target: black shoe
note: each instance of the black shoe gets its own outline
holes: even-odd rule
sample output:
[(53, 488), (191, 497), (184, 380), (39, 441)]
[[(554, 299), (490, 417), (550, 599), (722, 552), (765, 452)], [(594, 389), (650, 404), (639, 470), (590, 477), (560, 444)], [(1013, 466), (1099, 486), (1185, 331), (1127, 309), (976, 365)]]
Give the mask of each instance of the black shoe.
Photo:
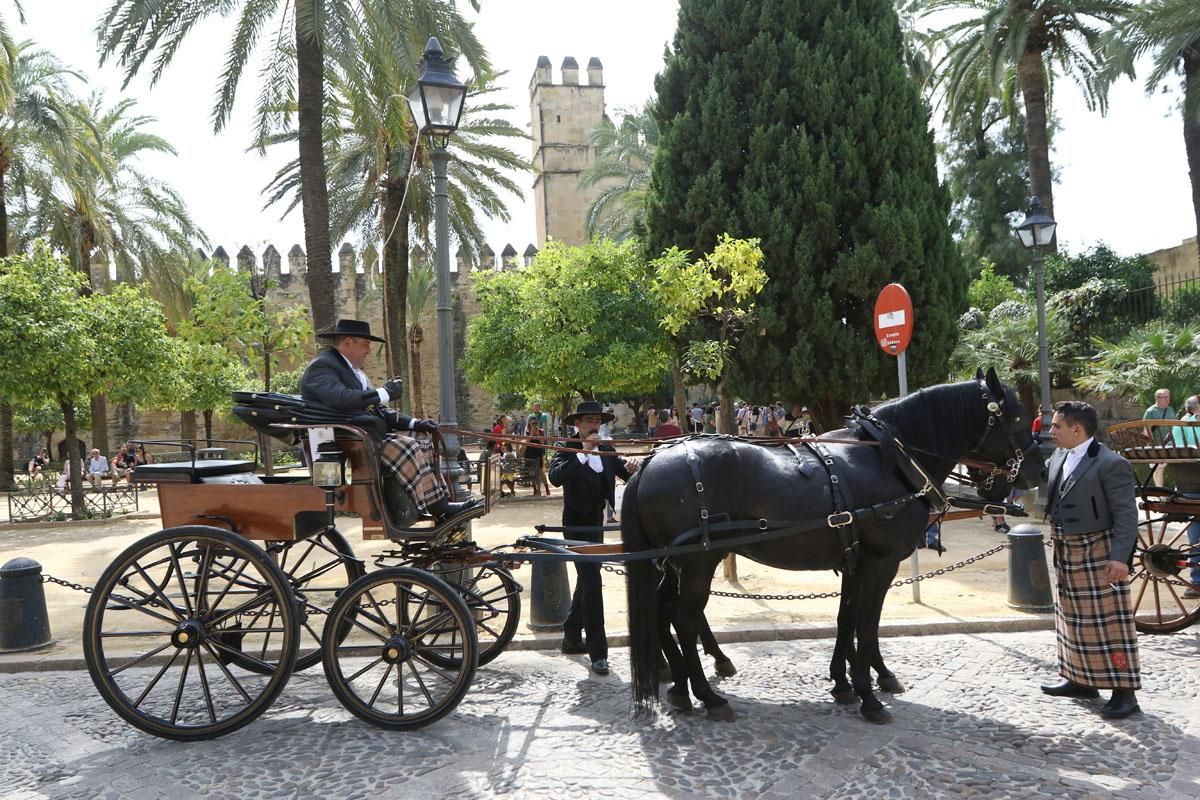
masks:
[(994, 531), (1001, 534), (1006, 534), (1010, 532), (1010, 526), (1006, 522), (1002, 522), (994, 525)]
[(560, 651), (564, 654), (582, 654), (587, 653), (587, 649), (581, 639), (568, 636), (564, 636), (560, 646)]
[(1097, 698), (1099, 694), (1097, 689), (1078, 684), (1065, 678), (1058, 682), (1041, 686), (1041, 691), (1049, 696), (1085, 699)]
[(443, 499), (431, 506), (429, 510), (436, 520), (440, 523), (468, 512), (484, 504), (484, 498), (474, 498), (463, 502), (450, 502)]
[(1111, 699), (1102, 707), (1100, 712), (1101, 716), (1107, 719), (1123, 719), (1141, 710), (1136, 699), (1135, 691), (1130, 689), (1114, 689)]
[(609, 667), (607, 659), (601, 658), (591, 662), (590, 669), (592, 673), (602, 676), (609, 674)]

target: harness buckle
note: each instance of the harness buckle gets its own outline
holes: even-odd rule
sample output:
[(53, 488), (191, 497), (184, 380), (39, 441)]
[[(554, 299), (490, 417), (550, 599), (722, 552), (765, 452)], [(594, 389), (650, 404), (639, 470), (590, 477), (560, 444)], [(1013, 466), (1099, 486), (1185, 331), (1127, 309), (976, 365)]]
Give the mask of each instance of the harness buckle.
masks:
[(838, 528), (851, 525), (854, 521), (854, 514), (850, 511), (843, 511), (828, 515), (827, 520), (828, 527), (833, 528)]
[(759, 530), (764, 531), (768, 530), (768, 521), (764, 518), (760, 518), (758, 521)]
[(704, 508), (700, 510), (700, 518), (703, 520), (707, 520), (709, 516), (708, 509)]
[(703, 482), (697, 481), (695, 485), (697, 493), (703, 493), (704, 489)]
[(983, 508), (983, 512), (991, 515), (1000, 516), (1004, 515), (1008, 509), (1005, 506), (992, 504), (985, 504)]

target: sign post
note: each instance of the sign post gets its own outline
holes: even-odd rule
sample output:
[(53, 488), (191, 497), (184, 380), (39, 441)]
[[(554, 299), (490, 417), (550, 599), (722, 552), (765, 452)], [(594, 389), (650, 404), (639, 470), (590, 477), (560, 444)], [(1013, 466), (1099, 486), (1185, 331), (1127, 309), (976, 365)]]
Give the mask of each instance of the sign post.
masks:
[[(913, 329), (913, 309), (910, 296), (901, 284), (891, 283), (884, 287), (877, 298), (874, 309), (874, 329), (877, 341), (884, 352), (897, 357), (899, 392), (900, 397), (906, 396), (908, 392), (905, 350), (911, 340)], [(919, 575), (919, 546), (911, 558), (911, 570), (913, 578)], [(912, 585), (913, 601), (920, 604), (920, 583), (914, 581)], [(922, 534), (922, 544), (925, 540), (926, 534)]]

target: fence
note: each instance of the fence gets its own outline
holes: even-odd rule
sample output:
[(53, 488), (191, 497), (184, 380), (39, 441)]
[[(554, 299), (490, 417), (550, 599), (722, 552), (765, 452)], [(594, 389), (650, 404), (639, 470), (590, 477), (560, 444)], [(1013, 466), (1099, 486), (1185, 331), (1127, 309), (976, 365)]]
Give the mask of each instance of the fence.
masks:
[(1197, 313), (1187, 313), (1181, 306), (1188, 302), (1192, 312), (1200, 312), (1200, 275), (1190, 274), (1157, 283), (1151, 287), (1126, 292), (1119, 304), (1118, 316), (1127, 323), (1144, 324), (1173, 311), (1177, 321), (1196, 317)]
[[(10, 522), (30, 522), (64, 520), (70, 517), (72, 511), (70, 493), (60, 493), (53, 485), (42, 488), (34, 488), (8, 493), (8, 512)], [(138, 492), (133, 486), (120, 487), (84, 488), (84, 513), (87, 518), (106, 518), (117, 515), (130, 513), (139, 509)]]

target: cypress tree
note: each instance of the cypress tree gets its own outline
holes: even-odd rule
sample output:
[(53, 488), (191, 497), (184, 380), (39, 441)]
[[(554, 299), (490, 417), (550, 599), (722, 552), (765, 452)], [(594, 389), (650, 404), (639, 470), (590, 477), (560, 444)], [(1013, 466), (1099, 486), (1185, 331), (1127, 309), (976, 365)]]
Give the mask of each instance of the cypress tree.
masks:
[(699, 254), (710, 251), (721, 233), (761, 239), (769, 281), (759, 301), (757, 318), (737, 351), (733, 384), (747, 399), (804, 401), (826, 427), (839, 420), (851, 403), (896, 390), (895, 358), (883, 354), (873, 338), (873, 302), (885, 283), (900, 281), (913, 298), (916, 320), (914, 338), (907, 351), (911, 386), (944, 380), (957, 333), (956, 318), (965, 306), (968, 277), (948, 231), (949, 198), (938, 182), (928, 109), (903, 67), (900, 30), (891, 0), (681, 0), (677, 32), (657, 84), (661, 141), (655, 157), (647, 206), (648, 247), (654, 255), (673, 244)]

